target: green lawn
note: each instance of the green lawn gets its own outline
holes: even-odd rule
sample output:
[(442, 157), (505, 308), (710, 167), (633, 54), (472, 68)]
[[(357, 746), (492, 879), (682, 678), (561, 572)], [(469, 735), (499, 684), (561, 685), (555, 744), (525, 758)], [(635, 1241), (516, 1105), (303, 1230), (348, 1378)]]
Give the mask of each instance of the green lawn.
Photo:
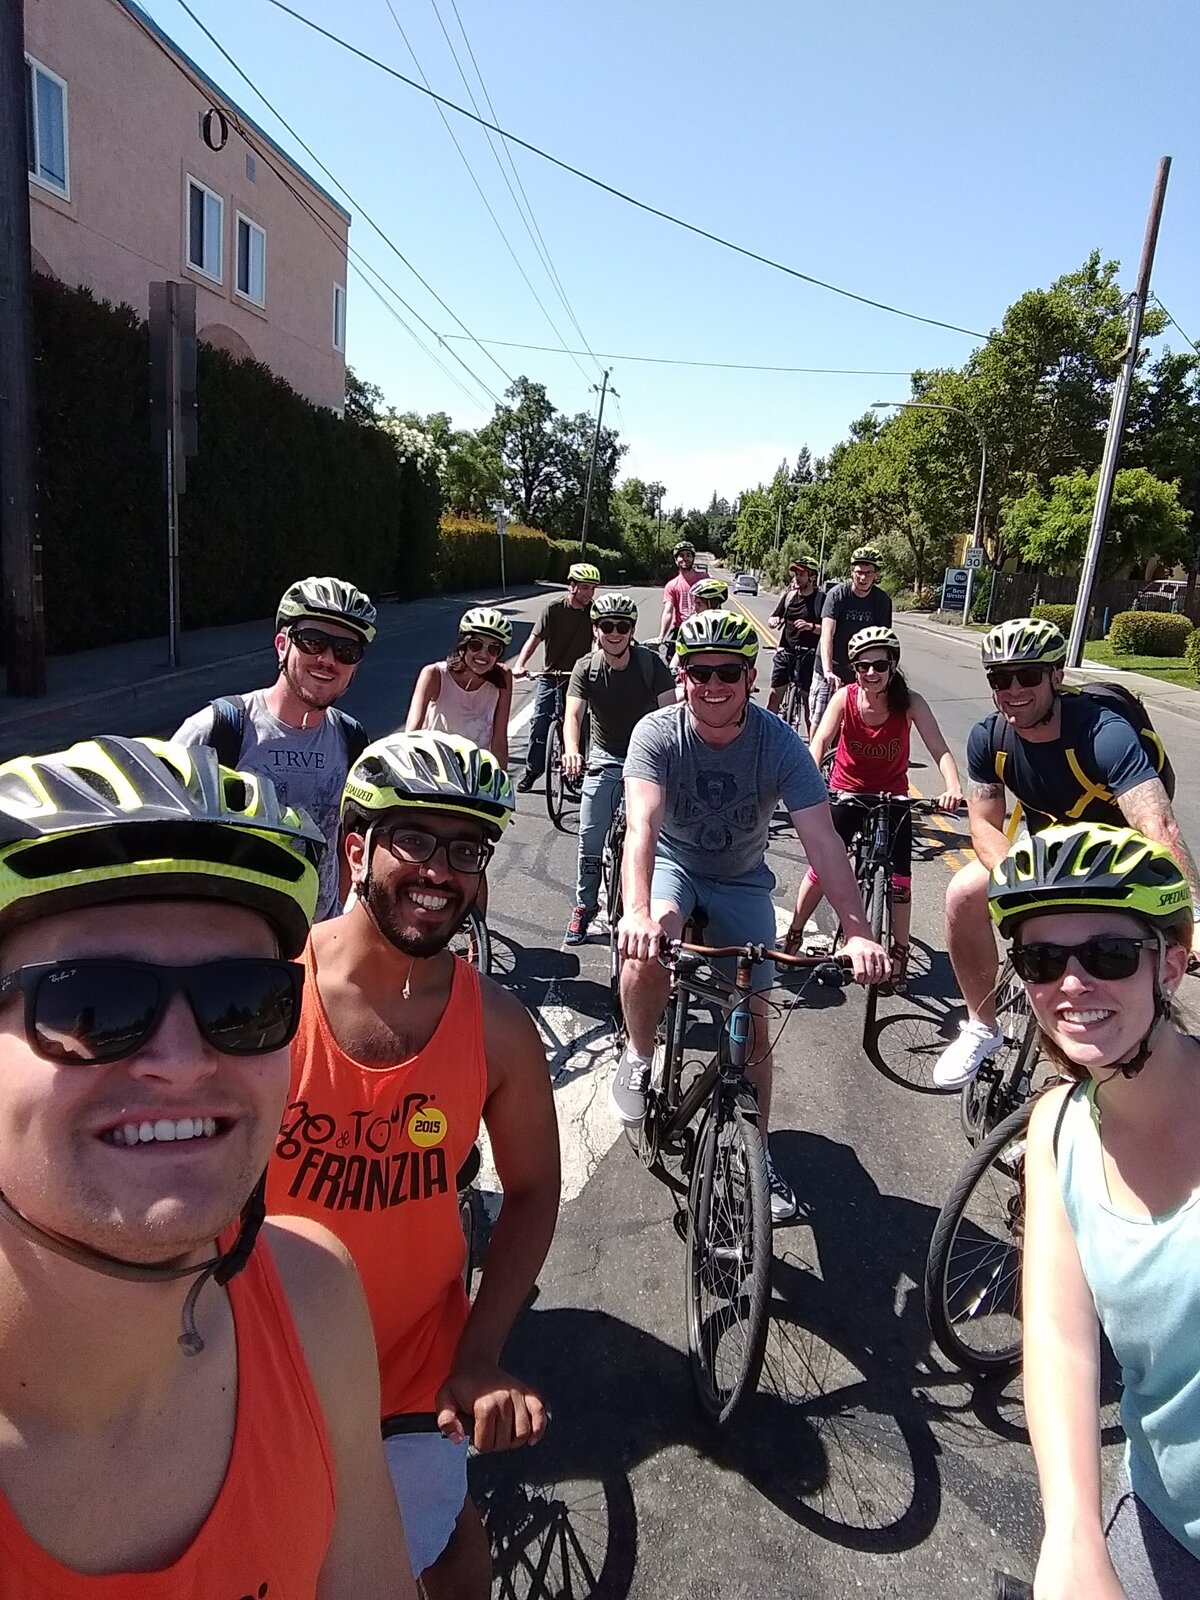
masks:
[(1116, 654), (1107, 640), (1089, 642), (1085, 647), (1084, 660), (1115, 668), (1134, 672), (1193, 689), (1200, 688), (1195, 676), (1183, 657), (1166, 657)]

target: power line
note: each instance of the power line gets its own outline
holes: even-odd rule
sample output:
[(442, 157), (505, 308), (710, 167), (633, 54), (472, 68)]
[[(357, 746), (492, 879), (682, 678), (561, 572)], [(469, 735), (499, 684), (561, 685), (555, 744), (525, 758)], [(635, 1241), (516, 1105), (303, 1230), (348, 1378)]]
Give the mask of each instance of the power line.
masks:
[(732, 241), (637, 198), (578, 168), (433, 91), (317, 24), (280, 0), (267, 0), (270, 4), (337, 46), (460, 115), (475, 122), (564, 171), (626, 203), (733, 252), (816, 287), (890, 314), (987, 341), (991, 336), (961, 326), (908, 311), (819, 279)]
[[(443, 108), (438, 104), (438, 113), (478, 194), (518, 271), (564, 351), (566, 342), (526, 272), (500, 220), (488, 199), (470, 161)], [(385, 4), (423, 82), (429, 89), (429, 81), (395, 9), (392, 0), (385, 0)], [(588, 374), (576, 358), (576, 365), (587, 382)]]
[[(486, 129), (489, 146), (542, 262), (561, 302), (584, 347), (591, 354), (590, 346), (556, 269), (519, 172), (507, 144), (501, 139), (498, 150), (491, 129)], [(493, 122), (498, 122), (498, 117), (455, 0), (450, 0), (459, 31)], [(436, 0), (430, 1), (474, 111), (479, 115), (479, 106), (451, 41)], [(501, 150), (521, 197), (519, 202), (500, 156)], [(598, 371), (601, 363), (592, 355)]]
[[(362, 216), (388, 247), (472, 341), (478, 343), (464, 321), (457, 315), (404, 255), (388, 235), (300, 136), (200, 19), (185, 0), (176, 1), (219, 53), (326, 176), (347, 199), (358, 214)], [(479, 343), (478, 348), (511, 385), (515, 380), (488, 350)], [(457, 352), (447, 347), (447, 351), (482, 388), (487, 388)]]
[[(695, 360), (609, 352), (593, 352), (589, 349), (586, 353), (596, 355), (605, 359), (688, 367), (801, 374), (892, 376), (911, 377), (912, 369), (840, 369)], [(582, 354), (586, 352), (562, 351), (557, 347), (482, 338), (478, 341), (483, 345), (560, 354)], [(440, 338), (448, 340), (461, 339), (462, 335), (444, 334)]]
[(1181, 327), (1156, 292), (1153, 298), (1166, 317), (1185, 341), (1196, 353), (1200, 356), (1200, 346), (1193, 341)]

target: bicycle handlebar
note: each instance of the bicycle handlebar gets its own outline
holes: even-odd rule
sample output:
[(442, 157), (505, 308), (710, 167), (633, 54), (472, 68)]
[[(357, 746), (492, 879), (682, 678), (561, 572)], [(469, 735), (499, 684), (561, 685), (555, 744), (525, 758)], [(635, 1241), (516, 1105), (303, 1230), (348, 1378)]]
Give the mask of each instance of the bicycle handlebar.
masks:
[(797, 969), (826, 969), (831, 981), (834, 973), (838, 973), (838, 981), (844, 981), (852, 971), (852, 963), (849, 957), (838, 954), (793, 954), (761, 944), (748, 944), (736, 946), (710, 947), (685, 943), (680, 940), (663, 941), (663, 953), (670, 959), (677, 959), (681, 955), (689, 955), (701, 959), (743, 957), (753, 962), (772, 961), (777, 964)]
[(883, 803), (906, 806), (911, 813), (935, 813), (946, 814), (937, 804), (935, 800), (922, 797), (893, 795), (878, 793), (863, 793), (830, 789), (830, 798), (841, 803), (855, 803), (866, 809), (873, 809)]

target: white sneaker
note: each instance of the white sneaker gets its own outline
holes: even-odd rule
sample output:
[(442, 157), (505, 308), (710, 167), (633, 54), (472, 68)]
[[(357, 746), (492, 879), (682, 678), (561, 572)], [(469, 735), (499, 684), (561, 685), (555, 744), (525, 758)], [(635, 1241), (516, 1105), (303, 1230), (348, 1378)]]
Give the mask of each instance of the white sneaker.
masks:
[(939, 1056), (933, 1071), (933, 1083), (936, 1088), (949, 1091), (961, 1089), (972, 1080), (986, 1060), (993, 1056), (1005, 1043), (1005, 1035), (974, 1019), (969, 1019), (959, 1025), (959, 1035)]

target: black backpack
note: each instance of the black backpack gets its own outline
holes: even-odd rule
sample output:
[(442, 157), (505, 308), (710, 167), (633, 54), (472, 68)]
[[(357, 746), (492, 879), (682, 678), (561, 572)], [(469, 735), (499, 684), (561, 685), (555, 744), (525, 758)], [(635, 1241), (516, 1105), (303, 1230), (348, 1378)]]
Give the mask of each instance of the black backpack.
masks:
[[(646, 647), (635, 641), (632, 646), (633, 658), (636, 662), (645, 688), (648, 692), (653, 693), (653, 661), (654, 653)], [(587, 671), (587, 680), (590, 687), (594, 687), (598, 681), (602, 663), (596, 659), (601, 652), (595, 650), (590, 656)]]
[[(1140, 697), (1130, 690), (1115, 682), (1091, 682), (1059, 691), (1065, 694), (1082, 694), (1117, 714), (1132, 726), (1162, 783), (1169, 799), (1175, 792), (1175, 775), (1164, 746)], [(1002, 764), (997, 757), (1011, 753), (1016, 736), (1010, 726), (998, 712), (993, 715), (990, 745), (993, 767), (998, 781), (1002, 781)]]
[[(241, 695), (217, 698), (212, 702), (213, 726), (206, 743), (216, 751), (220, 764), (236, 768), (240, 759), (244, 736), (246, 713), (246, 700)], [(356, 719), (335, 707), (329, 707), (327, 713), (335, 720), (344, 741), (348, 772), (369, 743), (365, 729)]]

